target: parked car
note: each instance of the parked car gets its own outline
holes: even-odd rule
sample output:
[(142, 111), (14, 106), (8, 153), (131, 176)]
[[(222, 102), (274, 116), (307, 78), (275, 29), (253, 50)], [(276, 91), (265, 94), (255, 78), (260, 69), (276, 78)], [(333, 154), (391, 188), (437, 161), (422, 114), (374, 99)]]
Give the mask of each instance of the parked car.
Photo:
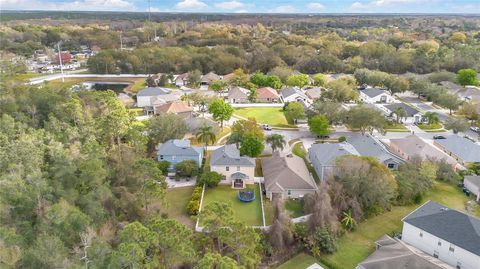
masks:
[(471, 128), (470, 126), (470, 130), (474, 131), (475, 132), (480, 133), (480, 127), (476, 127), (472, 126)]
[(434, 139), (436, 140), (441, 139), (446, 139), (444, 136), (440, 135), (434, 135), (433, 138)]
[(272, 126), (271, 128), (268, 124), (262, 124), (262, 128), (267, 131), (268, 131), (272, 130)]

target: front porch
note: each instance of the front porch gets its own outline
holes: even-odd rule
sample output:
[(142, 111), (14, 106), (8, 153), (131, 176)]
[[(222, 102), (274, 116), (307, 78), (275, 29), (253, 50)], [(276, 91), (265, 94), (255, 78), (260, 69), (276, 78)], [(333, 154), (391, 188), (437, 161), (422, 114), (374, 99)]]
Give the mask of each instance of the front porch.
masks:
[(235, 189), (243, 189), (246, 187), (246, 183), (249, 178), (246, 174), (239, 172), (235, 172), (231, 176), (230, 175), (232, 184), (231, 187)]

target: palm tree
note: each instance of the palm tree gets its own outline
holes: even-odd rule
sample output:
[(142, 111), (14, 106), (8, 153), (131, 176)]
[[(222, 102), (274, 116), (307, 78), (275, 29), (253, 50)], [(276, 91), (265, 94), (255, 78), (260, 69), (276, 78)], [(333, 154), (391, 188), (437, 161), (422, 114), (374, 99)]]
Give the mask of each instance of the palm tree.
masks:
[(212, 144), (215, 143), (216, 137), (215, 133), (213, 132), (213, 128), (212, 126), (204, 125), (202, 128), (201, 126), (196, 134), (196, 136), (197, 140), (202, 142), (205, 143), (205, 147), (207, 147), (210, 141)]
[(276, 149), (280, 149), (283, 150), (286, 143), (283, 136), (279, 134), (273, 134), (266, 137), (266, 141), (271, 147), (273, 152), (275, 152)]
[(229, 137), (227, 143), (230, 144), (236, 144), (237, 150), (239, 147), (239, 145), (242, 141), (243, 137), (241, 133), (237, 132), (232, 132)]
[(350, 210), (343, 212), (343, 216), (341, 222), (344, 227), (348, 230), (350, 231), (354, 229), (356, 227), (357, 223), (355, 219), (353, 218)]
[(407, 116), (407, 114), (404, 108), (400, 107), (398, 107), (398, 109), (397, 107), (393, 113), (395, 114), (397, 123), (401, 123), (400, 122), (402, 118), (406, 118)]
[(437, 113), (435, 112), (426, 112), (424, 116), (427, 120), (429, 125), (439, 123), (440, 120)]

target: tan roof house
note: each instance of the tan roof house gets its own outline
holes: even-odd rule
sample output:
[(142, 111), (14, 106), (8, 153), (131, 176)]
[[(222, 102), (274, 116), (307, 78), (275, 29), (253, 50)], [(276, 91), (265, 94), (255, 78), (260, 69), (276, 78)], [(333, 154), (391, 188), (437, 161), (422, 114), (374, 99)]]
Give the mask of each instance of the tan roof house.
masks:
[(201, 77), (200, 84), (203, 85), (209, 85), (211, 82), (221, 80), (222, 78), (218, 75), (213, 72), (209, 72)]
[(229, 103), (233, 104), (242, 103), (249, 103), (248, 96), (249, 98), (250, 91), (247, 89), (241, 87), (235, 86), (236, 87), (231, 87), (228, 92), (228, 99)]
[(424, 159), (427, 158), (435, 158), (439, 160), (443, 159), (454, 167), (457, 167), (458, 163), (452, 158), (444, 153), (440, 150), (433, 146), (427, 143), (416, 135), (411, 135), (404, 138), (394, 139), (390, 139), (389, 148), (391, 152), (404, 159), (408, 161), (415, 156), (418, 156)]
[(263, 88), (258, 88), (256, 94), (257, 94), (256, 98), (257, 102), (264, 103), (276, 103), (280, 102), (280, 97), (276, 90), (270, 87), (261, 87)]
[(165, 113), (174, 114), (187, 118), (191, 117), (193, 110), (193, 109), (182, 102), (181, 101), (177, 101), (175, 102), (162, 104), (154, 107), (154, 113), (157, 114), (163, 114)]
[(307, 168), (303, 159), (295, 155), (282, 156), (277, 152), (271, 157), (261, 159), (262, 168), (266, 193), (267, 198), (271, 199), (275, 196), (279, 197), (283, 199), (288, 198), (300, 198), (309, 193), (314, 193), (317, 189), (316, 183)]

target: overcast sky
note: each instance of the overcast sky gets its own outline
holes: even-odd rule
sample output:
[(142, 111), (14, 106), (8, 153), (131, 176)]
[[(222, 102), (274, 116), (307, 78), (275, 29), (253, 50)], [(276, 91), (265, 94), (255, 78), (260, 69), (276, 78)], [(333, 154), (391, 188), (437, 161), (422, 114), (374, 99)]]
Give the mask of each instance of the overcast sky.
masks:
[[(471, 13), (480, 13), (480, 0), (289, 0), (220, 0), (150, 0), (151, 12), (212, 12), (245, 13)], [(0, 0), (0, 9), (29, 10), (59, 10), (82, 11), (148, 11), (148, 0), (44, 0)]]

